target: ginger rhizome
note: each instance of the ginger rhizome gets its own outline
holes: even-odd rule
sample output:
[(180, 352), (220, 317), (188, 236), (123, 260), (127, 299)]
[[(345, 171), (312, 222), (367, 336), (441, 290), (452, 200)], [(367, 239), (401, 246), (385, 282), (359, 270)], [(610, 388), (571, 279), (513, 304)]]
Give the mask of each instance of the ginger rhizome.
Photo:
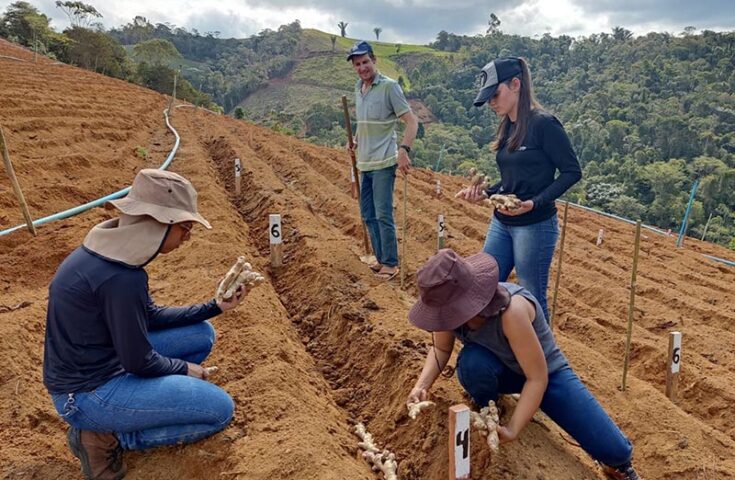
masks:
[(521, 205), (522, 201), (517, 197), (513, 194), (501, 195), (503, 194), (494, 194), (489, 197), (488, 201), (496, 208), (502, 207), (508, 209), (513, 209), (517, 208)]
[(482, 435), (487, 436), (487, 442), (493, 453), (498, 453), (499, 449), (499, 440), (497, 431), (497, 427), (499, 424), (499, 414), (498, 409), (494, 401), (490, 400), (487, 407), (483, 407), (479, 413), (475, 412), (470, 412), (472, 426), (478, 429)]
[(218, 287), (216, 292), (215, 299), (218, 302), (232, 298), (238, 288), (242, 286), (252, 288), (263, 282), (264, 278), (260, 273), (253, 271), (251, 263), (246, 262), (245, 256), (240, 256), (234, 265), (230, 269)]
[(385, 480), (398, 480), (397, 471), (397, 463), (395, 459), (395, 454), (387, 450), (382, 450), (378, 449), (374, 442), (372, 434), (370, 434), (362, 423), (358, 423), (355, 427), (355, 432), (361, 440), (358, 445), (363, 451), (362, 456), (372, 464), (372, 470), (378, 472), (382, 472)]
[(407, 406), (408, 410), (408, 416), (414, 421), (422, 410), (435, 405), (434, 402), (428, 401), (420, 401)]

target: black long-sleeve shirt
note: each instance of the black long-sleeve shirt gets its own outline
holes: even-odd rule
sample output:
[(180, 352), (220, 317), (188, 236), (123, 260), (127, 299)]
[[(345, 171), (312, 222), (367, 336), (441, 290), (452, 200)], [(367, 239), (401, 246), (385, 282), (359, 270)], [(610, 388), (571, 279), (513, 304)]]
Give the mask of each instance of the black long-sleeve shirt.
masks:
[(147, 274), (143, 268), (129, 266), (103, 258), (81, 246), (63, 261), (50, 284), (44, 356), (44, 383), (51, 394), (84, 392), (93, 390), (113, 377), (125, 372), (145, 377), (153, 377), (187, 373), (186, 361), (162, 356), (154, 350), (148, 338), (147, 331), (195, 324), (221, 313), (215, 301), (184, 307), (156, 307), (149, 294)]
[[(506, 143), (497, 152), (496, 159), (500, 172), (501, 180), (486, 190), (488, 195), (499, 193), (504, 194), (514, 194), (521, 200), (532, 200), (534, 204), (533, 210), (518, 216), (505, 215), (496, 210), (495, 215), (498, 220), (507, 225), (528, 225), (551, 218), (556, 212), (555, 200), (581, 179), (581, 168), (570, 141), (562, 125), (556, 117), (542, 110), (533, 110), (523, 143), (516, 151), (510, 152)], [(511, 124), (507, 139), (513, 131), (515, 125)], [(557, 169), (561, 173), (555, 177)]]

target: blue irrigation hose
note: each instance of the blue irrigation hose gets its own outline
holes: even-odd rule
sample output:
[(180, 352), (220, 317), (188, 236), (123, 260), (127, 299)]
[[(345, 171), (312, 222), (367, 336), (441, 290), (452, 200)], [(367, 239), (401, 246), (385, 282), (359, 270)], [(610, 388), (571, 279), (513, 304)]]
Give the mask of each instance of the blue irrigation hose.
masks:
[[(632, 220), (613, 214), (605, 212), (578, 204), (569, 201), (569, 204), (579, 208), (585, 210), (601, 215), (628, 223), (636, 226), (636, 222)], [(670, 235), (667, 232), (655, 227), (645, 224), (641, 224), (642, 228), (645, 228), (661, 235), (668, 236)]]
[[(37, 226), (57, 220), (64, 219), (84, 212), (92, 208), (102, 205), (108, 201), (123, 197), (130, 191), (130, 186), (123, 189), (98, 199), (73, 208), (44, 217), (33, 221), (33, 225)], [(159, 170), (166, 170), (172, 161), (178, 149), (180, 142), (180, 136), (170, 123), (167, 108), (164, 112), (165, 121), (167, 126), (175, 136), (175, 143), (171, 151), (165, 161), (159, 168)], [(28, 225), (24, 223), (5, 230), (0, 231), (0, 236), (4, 236), (22, 228), (26, 228)]]

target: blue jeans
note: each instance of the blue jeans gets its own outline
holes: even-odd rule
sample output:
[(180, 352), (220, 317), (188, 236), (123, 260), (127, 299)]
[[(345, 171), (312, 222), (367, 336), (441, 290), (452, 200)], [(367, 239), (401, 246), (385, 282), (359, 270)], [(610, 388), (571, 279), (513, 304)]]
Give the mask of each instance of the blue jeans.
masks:
[[(617, 467), (625, 464), (632, 459), (632, 445), (568, 365), (562, 369), (549, 374), (547, 388), (540, 406), (541, 410), (578, 442), (583, 449), (595, 459), (607, 465)], [(490, 400), (497, 401), (499, 394), (520, 393), (525, 383), (525, 377), (512, 371), (502, 363), (494, 353), (479, 344), (469, 343), (462, 348), (457, 361), (457, 373), (460, 383), (478, 405), (485, 406)]]
[(398, 266), (398, 252), (395, 223), (393, 216), (393, 194), (395, 179), (396, 165), (379, 170), (363, 172), (361, 176), (360, 208), (362, 217), (365, 222), (370, 238), (373, 250), (377, 260), (380, 264), (391, 267)]
[[(231, 420), (234, 412), (234, 403), (225, 391), (209, 382), (184, 375), (172, 375), (150, 378), (145, 378), (126, 373), (115, 377), (91, 392), (51, 395), (57, 411), (67, 423), (78, 429), (105, 432), (114, 432), (124, 449), (137, 450), (181, 443), (191, 443), (213, 434), (225, 428)], [(206, 321), (189, 326), (149, 332), (149, 338), (155, 350), (162, 355), (195, 363), (199, 363), (207, 357), (214, 343), (215, 333), (211, 324)]]
[(504, 224), (494, 217), (488, 231), (483, 251), (494, 256), (498, 263), (499, 269), (499, 281), (505, 282), (515, 266), (519, 284), (527, 289), (539, 301), (548, 322), (547, 291), (549, 272), (559, 232), (557, 216), (555, 215), (549, 219), (528, 225), (520, 226), (510, 226)]

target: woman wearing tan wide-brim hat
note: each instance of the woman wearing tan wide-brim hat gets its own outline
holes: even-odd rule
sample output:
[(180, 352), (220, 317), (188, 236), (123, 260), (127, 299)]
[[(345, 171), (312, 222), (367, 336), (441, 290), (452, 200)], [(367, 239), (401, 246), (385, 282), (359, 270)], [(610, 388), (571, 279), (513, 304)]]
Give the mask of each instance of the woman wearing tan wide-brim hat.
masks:
[(421, 373), (407, 400), (408, 406), (427, 399), (429, 390), (448, 362), (457, 337), (463, 344), (456, 363), (459, 382), (481, 408), (497, 400), (499, 394), (520, 393), (520, 398), (511, 418), (506, 424), (497, 426), (501, 444), (515, 440), (539, 408), (577, 440), (582, 448), (603, 465), (603, 470), (610, 478), (618, 480), (639, 480), (631, 464), (633, 446), (575, 374), (557, 345), (539, 303), (528, 290), (518, 285), (498, 281), (498, 264), (492, 256), (484, 252), (465, 258), (445, 248), (429, 259), (417, 274), (420, 298), (409, 312), (409, 322), (433, 334), (433, 347), (428, 353)]
[(159, 255), (172, 252), (189, 239), (195, 224), (212, 227), (197, 211), (197, 193), (190, 182), (176, 173), (147, 169), (138, 172), (127, 197), (110, 202), (122, 212), (119, 217), (94, 226), (82, 244), (61, 263), (50, 285), (44, 357), (44, 382), (60, 415), (70, 426), (67, 437), (71, 452), (80, 459), (84, 477), (90, 479), (121, 479), (126, 470), (122, 460), (122, 449), (141, 449), (196, 441), (223, 429), (232, 419), (234, 404), (228, 393), (207, 381), (208, 371), (200, 365), (210, 353), (215, 339), (214, 327), (206, 320), (238, 305), (245, 294), (240, 290), (229, 302), (211, 300), (205, 303), (175, 308), (157, 306), (149, 295), (147, 275), (143, 267)]

